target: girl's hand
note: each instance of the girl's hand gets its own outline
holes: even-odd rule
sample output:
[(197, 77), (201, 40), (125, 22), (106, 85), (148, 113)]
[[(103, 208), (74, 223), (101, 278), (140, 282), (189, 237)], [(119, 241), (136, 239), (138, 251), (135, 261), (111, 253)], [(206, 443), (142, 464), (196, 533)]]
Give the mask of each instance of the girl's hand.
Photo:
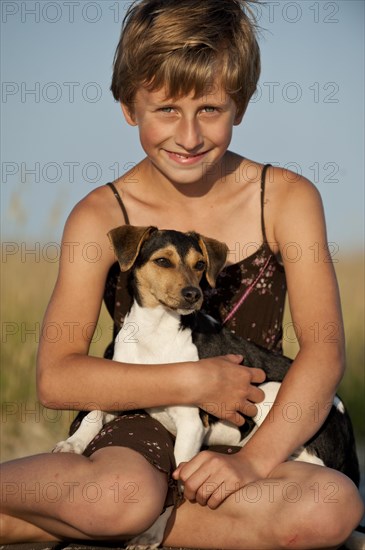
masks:
[[(227, 455), (210, 451), (202, 451), (190, 461), (181, 463), (173, 474), (173, 478), (182, 481), (184, 485), (184, 496), (190, 501), (195, 501), (203, 506), (207, 505), (210, 509), (215, 509), (230, 495), (236, 492), (241, 488), (250, 483), (254, 482), (263, 477), (259, 472), (255, 470), (254, 466), (249, 460), (245, 460), (242, 451), (231, 455)], [(239, 492), (237, 497), (240, 498)]]
[(199, 397), (196, 404), (205, 411), (219, 418), (230, 422), (238, 426), (243, 425), (245, 421), (241, 413), (253, 417), (258, 412), (254, 403), (262, 402), (265, 397), (264, 392), (253, 384), (258, 384), (263, 382), (266, 376), (263, 370), (255, 368), (246, 367), (240, 364), (243, 359), (242, 355), (232, 354), (199, 360), (200, 373), (198, 385)]

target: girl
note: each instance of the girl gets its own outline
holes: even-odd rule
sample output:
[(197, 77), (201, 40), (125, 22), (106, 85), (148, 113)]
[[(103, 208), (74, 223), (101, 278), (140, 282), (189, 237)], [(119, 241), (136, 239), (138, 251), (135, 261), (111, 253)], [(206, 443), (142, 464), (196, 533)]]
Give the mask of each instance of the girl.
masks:
[[(128, 410), (121, 420), (115, 421), (90, 444), (83, 456), (64, 454), (40, 455), (3, 464), (3, 542), (77, 539), (82, 540), (126, 540), (148, 528), (172, 499), (177, 478), (184, 481), (186, 501), (176, 509), (165, 534), (165, 545), (207, 548), (334, 548), (347, 538), (362, 516), (362, 504), (354, 484), (342, 474), (320, 466), (286, 461), (292, 452), (319, 430), (344, 370), (344, 341), (338, 291), (332, 265), (327, 260), (326, 230), (319, 192), (305, 178), (255, 162), (228, 150), (234, 125), (240, 123), (259, 78), (260, 60), (254, 25), (247, 12), (247, 3), (240, 0), (141, 0), (130, 7), (115, 58), (112, 90), (129, 124), (137, 127), (146, 156), (135, 169), (109, 185), (95, 189), (73, 209), (64, 230), (59, 277), (43, 322), (74, 325), (72, 342), (66, 333), (55, 343), (40, 341), (37, 382), (40, 401), (62, 410), (77, 402), (77, 408), (88, 410), (88, 402), (102, 410)], [(172, 436), (143, 412), (144, 408), (162, 405), (218, 403), (221, 418), (242, 425), (241, 411), (253, 416), (263, 393), (253, 385), (263, 381), (263, 375), (239, 365), (242, 357), (232, 355), (173, 365), (129, 365), (88, 356), (89, 342), (82, 328), (97, 321), (104, 293), (118, 330), (129, 305), (125, 281), (119, 273), (107, 236), (108, 230), (125, 223), (186, 231), (191, 229), (227, 243), (231, 251), (239, 248), (242, 256), (226, 265), (214, 291), (206, 291), (205, 310), (223, 321), (235, 332), (275, 351), (281, 351), (281, 326), (286, 288), (295, 325), (300, 328), (300, 349), (269, 416), (246, 447), (230, 454), (203, 451), (187, 464), (174, 465)], [(97, 243), (103, 252), (99, 261), (91, 265), (81, 254), (69, 257), (70, 243), (76, 242), (80, 251), (90, 242)], [(313, 341), (312, 324), (337, 326), (332, 342)], [(63, 498), (50, 503), (33, 488), (57, 482)], [(302, 413), (295, 423), (289, 421), (284, 408), (294, 402)], [(301, 249), (301, 260), (293, 263), (286, 253), (291, 242)], [(95, 502), (85, 498), (85, 488), (92, 484), (99, 490)], [(309, 247), (317, 242), (322, 255), (315, 263)], [(259, 243), (256, 251), (247, 251), (246, 243)], [(318, 405), (319, 417), (313, 418), (313, 401)], [(150, 452), (151, 440), (161, 452)]]

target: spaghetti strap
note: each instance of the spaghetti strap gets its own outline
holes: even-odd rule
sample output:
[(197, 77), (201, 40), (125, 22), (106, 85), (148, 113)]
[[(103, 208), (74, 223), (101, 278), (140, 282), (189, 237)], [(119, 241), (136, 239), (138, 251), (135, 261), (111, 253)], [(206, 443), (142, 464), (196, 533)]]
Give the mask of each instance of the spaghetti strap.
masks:
[(266, 164), (263, 168), (261, 176), (261, 225), (263, 240), (264, 243), (267, 243), (267, 240), (265, 228), (264, 212), (265, 196), (265, 191), (266, 175), (268, 168), (272, 166), (271, 164)]
[(126, 225), (130, 225), (129, 217), (124, 204), (119, 193), (118, 192), (115, 186), (112, 182), (108, 182), (107, 184), (111, 189), (119, 204), (123, 213), (124, 218), (125, 222)]
[[(254, 291), (256, 286), (263, 277), (265, 277), (265, 273), (274, 255), (270, 252), (266, 257), (264, 262), (256, 276), (250, 284), (245, 288), (240, 297), (236, 302), (228, 313), (222, 321), (224, 325), (231, 320), (237, 313), (251, 293)], [(263, 168), (261, 176), (261, 223), (263, 239), (263, 243), (268, 244), (266, 236), (264, 220), (264, 205), (265, 183), (266, 175), (268, 168), (272, 165), (266, 164)]]

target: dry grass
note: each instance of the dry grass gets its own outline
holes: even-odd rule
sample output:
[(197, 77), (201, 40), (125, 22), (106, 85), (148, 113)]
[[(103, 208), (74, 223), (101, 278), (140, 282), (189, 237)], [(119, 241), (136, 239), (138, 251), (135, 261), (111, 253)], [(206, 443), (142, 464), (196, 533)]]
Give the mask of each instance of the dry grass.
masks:
[[(70, 422), (74, 417), (74, 413), (66, 411), (54, 411), (43, 408), (37, 400), (35, 382), (36, 357), (42, 320), (57, 277), (58, 264), (45, 261), (41, 257), (38, 261), (30, 256), (25, 258), (18, 254), (8, 258), (2, 265), (2, 277), (1, 300), (2, 305), (1, 390), (2, 412), (2, 432), (1, 461), (50, 450), (57, 441), (66, 435)], [(99, 322), (101, 337), (91, 345), (90, 354), (100, 356), (111, 339), (112, 321), (103, 305)]]
[[(2, 399), (2, 461), (18, 457), (50, 450), (56, 441), (64, 437), (74, 413), (44, 410), (37, 401), (35, 386), (35, 366), (37, 346), (42, 319), (57, 276), (57, 265), (39, 258), (39, 262), (30, 256), (22, 259), (20, 253), (8, 258), (2, 263), (3, 271), (1, 295), (2, 309), (1, 395)], [(347, 342), (348, 370), (340, 388), (340, 392), (348, 407), (354, 422), (358, 440), (365, 441), (364, 419), (364, 284), (364, 268), (362, 259), (355, 257), (341, 260), (336, 266), (342, 298)], [(92, 345), (91, 354), (101, 356), (106, 346), (111, 341), (111, 319), (103, 307), (99, 322), (101, 337)], [(286, 354), (293, 355), (296, 350), (295, 344), (285, 341)], [(286, 313), (285, 324), (291, 321)]]

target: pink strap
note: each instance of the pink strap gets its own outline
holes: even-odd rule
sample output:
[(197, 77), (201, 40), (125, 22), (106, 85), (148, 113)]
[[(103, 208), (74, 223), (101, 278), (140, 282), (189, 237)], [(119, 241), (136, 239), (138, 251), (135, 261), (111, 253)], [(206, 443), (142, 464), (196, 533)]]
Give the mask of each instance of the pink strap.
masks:
[(237, 311), (241, 306), (249, 295), (250, 295), (257, 283), (264, 273), (272, 257), (272, 255), (270, 255), (267, 260), (265, 264), (261, 269), (256, 278), (249, 286), (239, 300), (232, 309), (223, 321), (223, 324), (227, 323), (235, 314)]

